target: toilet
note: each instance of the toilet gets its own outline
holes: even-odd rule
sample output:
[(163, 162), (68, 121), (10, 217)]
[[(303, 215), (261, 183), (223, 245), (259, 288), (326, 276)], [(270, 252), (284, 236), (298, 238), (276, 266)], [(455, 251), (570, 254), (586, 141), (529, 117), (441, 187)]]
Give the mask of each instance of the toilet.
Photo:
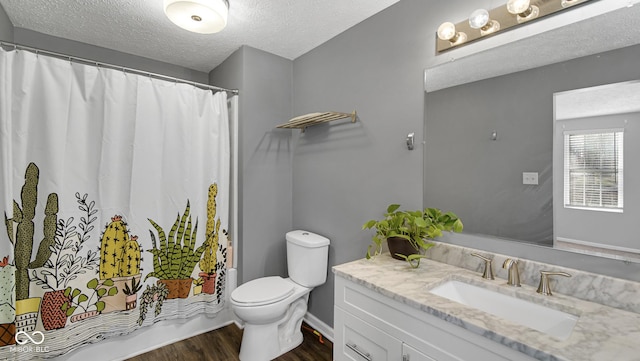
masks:
[(327, 276), (329, 239), (317, 234), (301, 230), (286, 232), (287, 261), (289, 278), (284, 278), (277, 276), (264, 277), (250, 281), (240, 286), (233, 291), (230, 298), (232, 308), (237, 317), (244, 321), (244, 329), (240, 353), (240, 361), (265, 361), (274, 359), (300, 345), (303, 339), (301, 328), (302, 319), (306, 313), (309, 294), (314, 287), (324, 284)]

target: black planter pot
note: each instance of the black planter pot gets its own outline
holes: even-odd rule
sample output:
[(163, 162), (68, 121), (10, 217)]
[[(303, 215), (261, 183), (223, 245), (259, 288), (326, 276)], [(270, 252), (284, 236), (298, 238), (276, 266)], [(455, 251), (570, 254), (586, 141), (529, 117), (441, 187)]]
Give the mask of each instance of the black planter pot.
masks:
[(394, 259), (405, 260), (395, 254), (399, 254), (407, 256), (414, 254), (418, 254), (420, 252), (416, 249), (415, 249), (409, 241), (403, 238), (399, 237), (391, 237), (387, 239), (389, 251), (391, 255)]

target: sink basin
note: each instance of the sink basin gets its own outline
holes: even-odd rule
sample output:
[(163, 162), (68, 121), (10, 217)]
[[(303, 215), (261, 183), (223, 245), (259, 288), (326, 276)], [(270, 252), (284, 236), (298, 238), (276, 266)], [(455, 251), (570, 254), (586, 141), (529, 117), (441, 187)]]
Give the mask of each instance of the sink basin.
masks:
[(431, 293), (474, 308), (510, 321), (539, 331), (561, 340), (568, 339), (578, 319), (578, 316), (517, 298), (456, 280), (451, 280), (430, 290)]

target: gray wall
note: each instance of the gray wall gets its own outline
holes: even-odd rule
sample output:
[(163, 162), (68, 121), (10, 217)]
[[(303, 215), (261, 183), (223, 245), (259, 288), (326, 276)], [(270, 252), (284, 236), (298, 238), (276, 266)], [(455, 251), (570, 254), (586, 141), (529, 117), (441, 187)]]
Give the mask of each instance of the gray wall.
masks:
[(123, 53), (113, 50), (53, 36), (22, 28), (14, 28), (14, 42), (23, 45), (90, 60), (94, 60), (110, 64), (117, 65), (192, 81), (203, 83), (207, 83), (208, 77), (207, 73), (202, 72), (155, 60), (134, 55)]
[(0, 4), (0, 40), (2, 40), (10, 42), (14, 42), (14, 29), (13, 25), (2, 6)]
[(243, 283), (256, 278), (272, 275), (286, 276), (286, 252), (285, 233), (292, 229), (292, 204), (291, 131), (274, 128), (292, 117), (292, 61), (244, 45), (210, 73), (209, 81), (220, 86), (240, 89), (239, 122), (239, 200), (240, 206), (239, 229), (239, 263), (238, 267), (239, 283)]
[[(552, 245), (552, 177), (553, 89), (563, 82), (554, 83), (552, 74), (547, 77), (543, 67), (532, 70), (489, 79), (425, 94), (426, 121), (425, 134), (424, 205), (454, 212), (463, 220), (466, 232), (484, 234)], [(522, 172), (539, 172), (539, 186), (522, 185)], [(561, 71), (558, 77), (565, 79), (570, 75)], [(497, 140), (491, 140), (492, 131), (497, 131)]]
[[(469, 2), (460, 0), (436, 3), (417, 0), (403, 0), (294, 60), (294, 115), (326, 110), (345, 111), (357, 110), (360, 120), (355, 125), (343, 120), (310, 128), (303, 134), (294, 132), (293, 181), (293, 226), (323, 234), (331, 239), (329, 266), (364, 257), (372, 231), (361, 231), (361, 226), (366, 220), (381, 217), (388, 204), (396, 202), (409, 209), (419, 209), (425, 206), (439, 206), (437, 201), (432, 202), (423, 195), (423, 173), (440, 172), (442, 176), (460, 183), (457, 188), (468, 186), (464, 179), (457, 179), (448, 173), (456, 164), (439, 167), (422, 161), (431, 157), (429, 143), (426, 147), (421, 142), (437, 140), (438, 132), (428, 134), (428, 139), (423, 138), (425, 117), (431, 119), (431, 108), (426, 106), (422, 82), (424, 67), (435, 63), (434, 32), (442, 21), (463, 19), (470, 12)], [(504, 241), (494, 238), (465, 237), (445, 237), (450, 242), (567, 266), (625, 278), (640, 277), (637, 267), (620, 262), (556, 251), (546, 248)], [(472, 120), (468, 124), (456, 123), (455, 131), (458, 136), (448, 140), (464, 154), (481, 157), (466, 149), (466, 142), (473, 138), (489, 147), (513, 141), (514, 125), (492, 119), (486, 119), (475, 125)], [(333, 278), (330, 272), (328, 282), (311, 293), (310, 312), (329, 325), (333, 324)], [(534, 156), (534, 164), (518, 170), (510, 179), (521, 184), (523, 171), (539, 171), (544, 182), (552, 169), (542, 164), (551, 159), (551, 136), (548, 137), (548, 154)], [(476, 92), (469, 92), (453, 107), (464, 107), (474, 103), (483, 109), (492, 107), (474, 100), (483, 92), (494, 92), (492, 88), (479, 89), (476, 85)], [(548, 237), (551, 226), (551, 197), (536, 199), (536, 208), (548, 210), (545, 216), (546, 225), (539, 230)], [(544, 114), (549, 121), (543, 125), (527, 125), (528, 132), (552, 132), (552, 113), (549, 107)], [(575, 79), (577, 87), (604, 80), (603, 74), (595, 74), (593, 79), (585, 82), (581, 73), (570, 72), (565, 76)], [(409, 152), (404, 144), (408, 132), (416, 132), (416, 150)], [(499, 140), (492, 144), (489, 133), (498, 126)], [(543, 80), (525, 76), (526, 81), (546, 87)], [(503, 168), (497, 162), (487, 166), (491, 171), (502, 172)], [(513, 118), (513, 113), (495, 114), (503, 119)], [(522, 147), (534, 146), (529, 142), (523, 142)], [(550, 95), (545, 104), (553, 104)], [(458, 212), (455, 204), (450, 211)], [(625, 66), (634, 66), (628, 60)]]
[[(364, 257), (373, 232), (361, 230), (362, 224), (371, 219), (381, 217), (389, 204), (400, 203), (405, 209), (422, 209), (422, 170), (423, 88), (422, 77), (427, 55), (433, 51), (427, 44), (432, 35), (433, 24), (437, 21), (427, 2), (419, 0), (404, 0), (348, 30), (294, 61), (294, 115), (324, 111), (358, 112), (359, 121), (355, 124), (342, 120), (308, 128), (305, 133), (294, 132), (296, 137), (293, 164), (293, 228), (306, 229), (327, 236), (331, 241), (329, 262), (331, 266)], [(310, 312), (329, 325), (333, 325), (333, 275), (330, 271), (327, 283), (311, 293)], [(416, 132), (416, 150), (409, 151), (404, 142), (409, 132)]]

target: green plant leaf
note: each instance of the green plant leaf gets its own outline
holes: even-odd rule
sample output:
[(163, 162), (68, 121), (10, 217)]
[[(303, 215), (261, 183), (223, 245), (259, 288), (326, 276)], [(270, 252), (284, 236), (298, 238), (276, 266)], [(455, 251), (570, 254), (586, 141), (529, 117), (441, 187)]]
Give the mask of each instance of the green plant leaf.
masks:
[(71, 293), (71, 289), (72, 291), (71, 287), (66, 287), (68, 288), (65, 288), (64, 292), (64, 296), (67, 297), (69, 297)]
[(98, 287), (98, 282), (97, 278), (93, 278), (95, 279), (91, 279), (87, 284), (87, 287), (90, 289), (96, 289), (97, 285)]
[(108, 280), (104, 280), (103, 283), (104, 286), (110, 287), (114, 285), (114, 281), (111, 279), (106, 279)]
[(100, 314), (105, 308), (105, 302), (103, 301), (99, 301), (95, 303), (96, 309)]
[(387, 213), (392, 213), (396, 211), (401, 206), (398, 204), (390, 204), (387, 209)]
[(456, 219), (453, 226), (453, 231), (458, 233), (462, 232), (463, 228), (463, 224), (460, 219)]
[(418, 216), (420, 217), (415, 218), (415, 224), (416, 226), (421, 228), (425, 228), (428, 226), (427, 221), (422, 218), (422, 215)]
[(84, 294), (80, 294), (80, 296), (78, 298), (78, 303), (80, 303), (84, 302), (88, 300), (88, 297)]
[(101, 288), (96, 291), (99, 298), (101, 298), (107, 293), (107, 289), (103, 288)]
[(70, 307), (66, 312), (67, 317), (68, 317), (72, 316), (74, 312), (77, 308), (77, 307), (73, 306), (75, 307)]
[(377, 222), (376, 220), (370, 220), (363, 225), (362, 229), (369, 229), (375, 226)]
[(396, 256), (398, 256), (402, 258), (407, 261), (412, 268), (418, 268), (420, 264), (420, 260), (423, 258), (426, 258), (426, 256), (418, 254), (415, 254), (407, 256), (400, 254), (396, 254)]
[(81, 294), (81, 291), (78, 289), (74, 289), (72, 293), (72, 298), (74, 298)]
[(118, 293), (118, 289), (115, 287), (111, 287), (108, 292), (109, 297), (110, 296), (113, 296), (117, 294)]

